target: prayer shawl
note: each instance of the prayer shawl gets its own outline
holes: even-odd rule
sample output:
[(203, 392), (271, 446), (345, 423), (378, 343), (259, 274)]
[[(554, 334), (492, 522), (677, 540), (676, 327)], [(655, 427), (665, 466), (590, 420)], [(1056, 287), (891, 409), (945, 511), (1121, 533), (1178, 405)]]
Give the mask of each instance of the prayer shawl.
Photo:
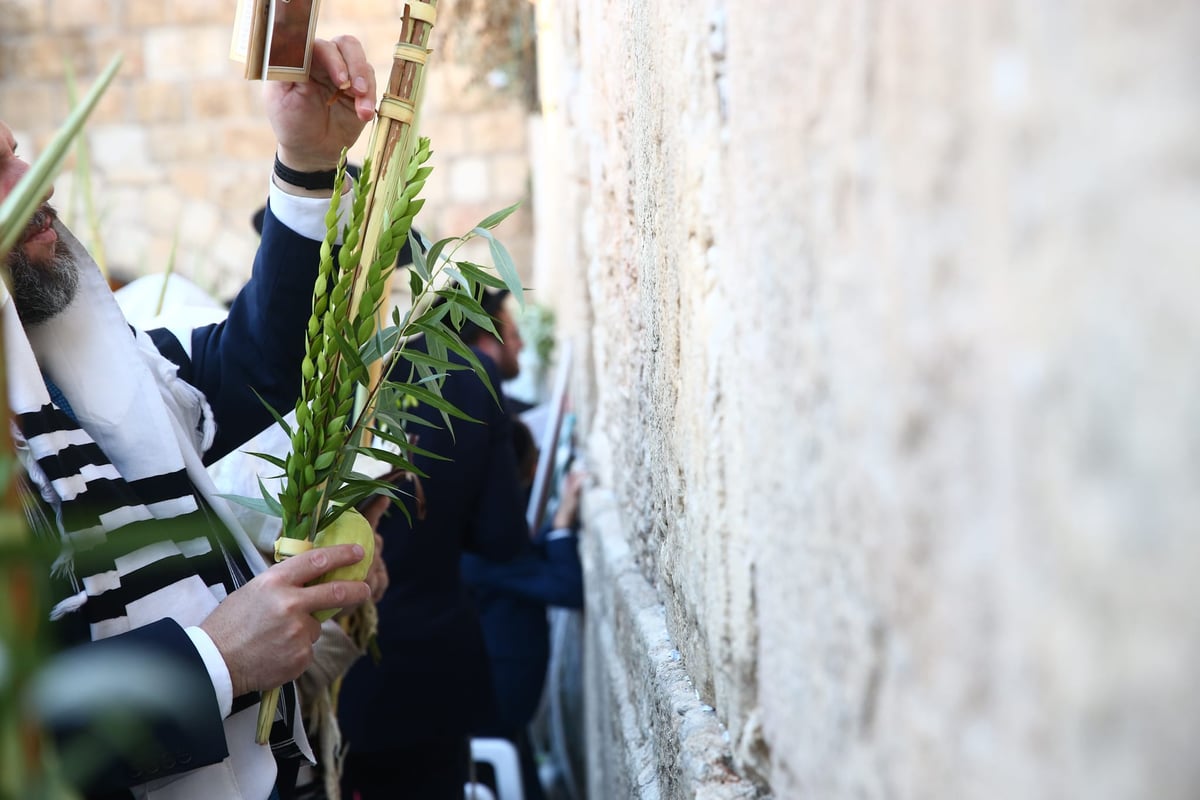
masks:
[[(80, 271), (80, 288), (71, 306), (49, 321), (25, 331), (6, 292), (2, 311), (10, 395), (20, 458), (41, 498), (53, 509), (63, 549), (54, 569), (69, 580), (77, 593), (56, 605), (52, 616), (84, 614), (94, 641), (170, 617), (183, 627), (198, 625), (227, 594), (267, 566), (213, 485), (200, 459), (216, 434), (212, 411), (201, 392), (178, 377), (176, 365), (161, 355), (145, 333), (132, 331), (90, 256), (63, 225), (55, 223), (61, 245), (74, 252)], [(234, 698), (233, 713), (223, 722), (230, 755), (225, 761), (133, 788), (134, 796), (156, 800), (211, 800), (215, 798), (266, 800), (274, 785), (276, 769), (270, 748), (254, 743), (258, 694)], [(288, 686), (270, 739), (279, 755), (313, 758), (296, 710), (294, 687)], [(53, 402), (47, 382), (57, 390)]]

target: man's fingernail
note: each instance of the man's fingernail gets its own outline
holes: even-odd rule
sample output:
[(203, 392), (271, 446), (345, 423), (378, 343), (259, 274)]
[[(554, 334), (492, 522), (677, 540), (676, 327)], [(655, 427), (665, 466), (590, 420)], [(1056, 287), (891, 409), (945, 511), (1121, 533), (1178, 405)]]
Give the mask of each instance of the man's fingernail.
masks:
[(365, 552), (361, 545), (354, 544), (353, 547), (353, 553), (356, 558), (360, 559), (364, 556)]
[(344, 72), (339, 72), (337, 79), (339, 87), (344, 89), (349, 86), (349, 77), (348, 73)]
[(367, 92), (367, 82), (364, 77), (359, 77), (355, 78), (354, 83), (354, 88), (359, 92)]

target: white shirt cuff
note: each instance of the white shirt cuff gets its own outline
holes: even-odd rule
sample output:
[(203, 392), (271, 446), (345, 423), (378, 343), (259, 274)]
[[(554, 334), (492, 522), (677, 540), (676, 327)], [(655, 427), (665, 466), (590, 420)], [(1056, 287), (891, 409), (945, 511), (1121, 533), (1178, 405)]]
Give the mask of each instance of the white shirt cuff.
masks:
[(547, 533), (544, 540), (546, 542), (550, 542), (574, 536), (574, 531), (570, 528), (556, 528)]
[(198, 627), (187, 627), (185, 631), (203, 660), (213, 685), (222, 719), (228, 718), (232, 710), (233, 692), (230, 673), (219, 651), (206, 632)]
[[(302, 197), (288, 194), (271, 179), (269, 193), (270, 210), (275, 217), (286, 226), (299, 235), (315, 241), (321, 241), (325, 238), (326, 228), (325, 217), (329, 209), (330, 198)], [(344, 193), (339, 206), (338, 234), (335, 244), (342, 244), (342, 232), (351, 218), (353, 189), (348, 193)], [(353, 178), (347, 174), (347, 182), (353, 185)]]

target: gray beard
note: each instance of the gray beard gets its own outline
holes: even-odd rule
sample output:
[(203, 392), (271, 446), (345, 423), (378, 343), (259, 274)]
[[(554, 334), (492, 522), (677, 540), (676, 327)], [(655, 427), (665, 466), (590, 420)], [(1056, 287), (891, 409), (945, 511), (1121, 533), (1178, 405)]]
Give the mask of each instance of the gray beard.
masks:
[(79, 277), (77, 265), (73, 256), (60, 241), (55, 256), (47, 262), (33, 262), (18, 245), (8, 255), (7, 264), (11, 278), (14, 304), (24, 325), (35, 325), (45, 322), (63, 311), (73, 300), (78, 289)]

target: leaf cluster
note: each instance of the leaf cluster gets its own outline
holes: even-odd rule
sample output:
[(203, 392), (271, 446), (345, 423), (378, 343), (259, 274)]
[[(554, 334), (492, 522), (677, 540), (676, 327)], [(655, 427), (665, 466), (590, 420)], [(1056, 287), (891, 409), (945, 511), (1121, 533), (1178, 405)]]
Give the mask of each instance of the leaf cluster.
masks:
[[(413, 456), (443, 457), (416, 447), (410, 435), (413, 427), (433, 424), (411, 411), (419, 403), (437, 410), (444, 424), (452, 430), (452, 420), (475, 421), (442, 395), (444, 379), (455, 370), (473, 369), (499, 403), (482, 364), (456, 332), (467, 319), (495, 334), (495, 324), (479, 302), (486, 288), (506, 288), (523, 303), (523, 292), (511, 256), (491, 231), (519, 207), (514, 205), (488, 216), (468, 233), (429, 244), (412, 232), (412, 221), (424, 201), (416, 198), (431, 172), (429, 140), (422, 137), (405, 170), (403, 187), (385, 214), (376, 255), (370, 265), (361, 264), (362, 236), (367, 224), (365, 205), (374, 179), (370, 163), (365, 163), (353, 194), (350, 221), (343, 233), (343, 247), (334, 255), (342, 188), (345, 178), (345, 153), (338, 169), (308, 327), (301, 396), (297, 402), (294, 427), (272, 410), (291, 440), (289, 455), (256, 454), (282, 470), (286, 482), (276, 498), (260, 483), (261, 499), (231, 498), (283, 520), (283, 537), (311, 539), (346, 510), (375, 492), (399, 498), (396, 485), (355, 471), (356, 458), (361, 455), (386, 463), (391, 469), (424, 476), (413, 462)], [(386, 321), (381, 318), (385, 290), (402, 243), (413, 236), (414, 263), (408, 275), (412, 301), (407, 309), (394, 308)], [(454, 257), (463, 245), (477, 237), (487, 238), (495, 270)], [(384, 378), (373, 386), (369, 375), (376, 364)], [(422, 349), (409, 346), (419, 334), (425, 339)]]

